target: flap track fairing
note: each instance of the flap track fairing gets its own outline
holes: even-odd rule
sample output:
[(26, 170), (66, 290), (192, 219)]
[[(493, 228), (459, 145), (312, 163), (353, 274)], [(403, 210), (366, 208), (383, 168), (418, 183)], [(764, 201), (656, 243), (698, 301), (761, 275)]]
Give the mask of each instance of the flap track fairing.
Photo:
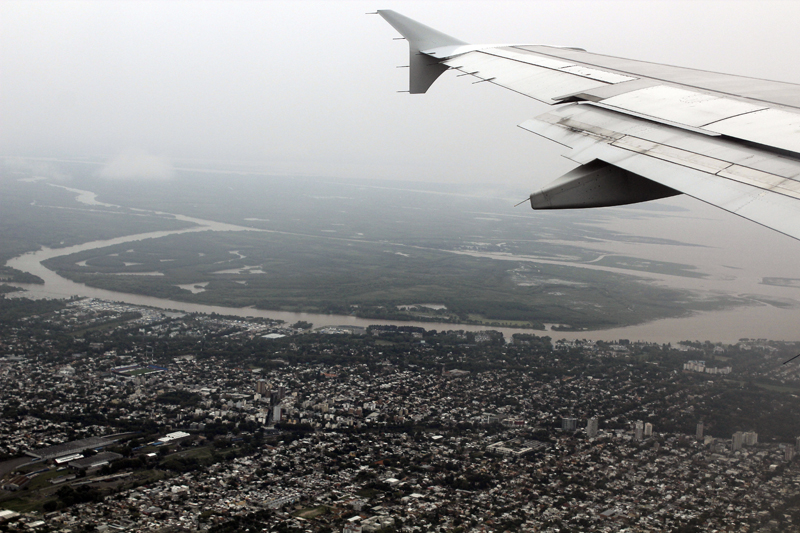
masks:
[(594, 161), (576, 168), (556, 180), (541, 190), (530, 195), (532, 209), (565, 209), (616, 206), (648, 201), (682, 194), (678, 191), (633, 173), (599, 160)]

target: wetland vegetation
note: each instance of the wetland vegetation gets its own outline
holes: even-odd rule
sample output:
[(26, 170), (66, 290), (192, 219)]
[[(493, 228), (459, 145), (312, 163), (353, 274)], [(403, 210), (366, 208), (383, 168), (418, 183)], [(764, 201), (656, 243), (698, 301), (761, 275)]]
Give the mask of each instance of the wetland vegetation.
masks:
[[(609, 239), (635, 243), (641, 237), (602, 229), (602, 222), (612, 216), (641, 217), (636, 211), (555, 214), (548, 217), (528, 211), (511, 211), (507, 200), (457, 186), (290, 178), (237, 176), (182, 172), (172, 180), (154, 183), (102, 181), (79, 164), (69, 164), (70, 188), (97, 191), (99, 200), (113, 205), (85, 205), (74, 201), (77, 193), (43, 182), (4, 178), (3, 186), (17, 193), (2, 198), (14, 209), (16, 223), (0, 222), (0, 234), (14, 237), (4, 254), (10, 256), (42, 246), (63, 246), (121, 235), (187, 227), (193, 224), (173, 218), (170, 213), (230, 224), (249, 231), (207, 231), (172, 235), (102, 247), (50, 259), (43, 264), (67, 278), (99, 288), (203, 304), (321, 313), (350, 314), (365, 318), (466, 323), (543, 329), (549, 323), (573, 330), (609, 328), (742, 304), (737, 298), (666, 288), (638, 275), (642, 272), (701, 279), (705, 274), (691, 265), (603, 253), (580, 245)], [(679, 244), (674, 241), (646, 239), (649, 244)]]

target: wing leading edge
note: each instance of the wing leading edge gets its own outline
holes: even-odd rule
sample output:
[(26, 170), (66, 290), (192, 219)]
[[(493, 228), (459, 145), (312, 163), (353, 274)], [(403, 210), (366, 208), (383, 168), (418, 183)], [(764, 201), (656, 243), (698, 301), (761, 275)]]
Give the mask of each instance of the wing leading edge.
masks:
[(593, 54), (579, 49), (529, 45), (470, 45), (387, 9), (377, 12), (410, 42), (410, 93), (424, 93), (441, 74), (450, 68), (557, 107), (553, 110), (523, 123), (519, 127), (570, 148), (567, 157), (581, 165), (530, 196), (531, 207), (538, 210), (611, 206), (651, 200), (684, 193), (800, 240), (800, 85), (702, 71)]

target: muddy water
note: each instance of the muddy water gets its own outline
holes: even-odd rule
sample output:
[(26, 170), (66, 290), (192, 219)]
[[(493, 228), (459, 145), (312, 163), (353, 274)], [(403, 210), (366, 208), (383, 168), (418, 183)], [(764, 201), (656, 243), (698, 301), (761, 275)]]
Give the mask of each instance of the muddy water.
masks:
[[(552, 338), (610, 340), (622, 338), (655, 342), (672, 342), (688, 339), (734, 342), (741, 337), (800, 340), (800, 289), (768, 286), (760, 283), (764, 276), (793, 278), (800, 262), (800, 243), (730, 216), (694, 206), (690, 213), (668, 216), (671, 229), (681, 234), (681, 240), (693, 245), (647, 245), (617, 242), (593, 243), (570, 243), (588, 247), (595, 246), (604, 252), (697, 265), (710, 276), (706, 280), (646, 273), (640, 274), (664, 286), (749, 296), (754, 305), (726, 311), (699, 313), (684, 318), (664, 319), (642, 325), (588, 332), (547, 332)], [(175, 234), (202, 231), (260, 231), (249, 228), (174, 214), (177, 219), (198, 224), (188, 229), (154, 232), (86, 243), (66, 248), (54, 249), (46, 248), (19, 256), (7, 262), (8, 266), (37, 275), (45, 281), (44, 285), (19, 284), (26, 289), (25, 296), (39, 298), (90, 297), (166, 309), (247, 317), (265, 317), (293, 322), (303, 319), (317, 326), (336, 325), (367, 326), (371, 324), (413, 325), (431, 329), (459, 329), (478, 331), (486, 327), (437, 323), (398, 322), (356, 318), (351, 316), (284, 312), (194, 304), (93, 288), (61, 277), (44, 267), (40, 262), (54, 257), (111, 245)], [(636, 235), (665, 236), (663, 219), (637, 220)], [(109, 205), (97, 201), (94, 192), (69, 189), (77, 195), (76, 200), (88, 205)], [(608, 224), (609, 229), (631, 231), (630, 222), (620, 219)], [(544, 333), (540, 331), (511, 328), (498, 328), (509, 338), (514, 332)], [(786, 309), (762, 303), (762, 299), (779, 300), (790, 306)], [(569, 262), (559, 262), (566, 265), (593, 267)], [(600, 267), (604, 270), (632, 273), (623, 270)]]

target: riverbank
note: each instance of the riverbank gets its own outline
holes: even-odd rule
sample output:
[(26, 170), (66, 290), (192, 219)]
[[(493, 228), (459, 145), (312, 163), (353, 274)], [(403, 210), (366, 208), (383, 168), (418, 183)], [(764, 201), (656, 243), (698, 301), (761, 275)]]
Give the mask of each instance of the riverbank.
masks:
[[(187, 233), (206, 232), (271, 232), (267, 230), (185, 216), (153, 211), (157, 216), (173, 216), (178, 220), (194, 224), (191, 228), (152, 232), (81, 244), (65, 248), (53, 249), (46, 248), (10, 259), (7, 265), (43, 279), (45, 283), (41, 285), (15, 284), (27, 290), (17, 295), (35, 298), (68, 298), (73, 296), (88, 297), (165, 309), (174, 309), (186, 312), (213, 313), (242, 317), (255, 316), (278, 319), (293, 323), (301, 320), (310, 322), (318, 326), (349, 325), (363, 327), (373, 324), (390, 325), (410, 325), (439, 330), (461, 329), (471, 331), (493, 329), (501, 331), (508, 337), (515, 333), (546, 334), (558, 339), (576, 339), (611, 340), (622, 338), (663, 343), (690, 339), (735, 342), (742, 337), (792, 340), (798, 336), (797, 325), (800, 321), (799, 313), (791, 304), (780, 306), (772, 304), (782, 295), (788, 296), (786, 289), (760, 285), (748, 279), (748, 289), (758, 289), (767, 296), (743, 295), (751, 305), (724, 311), (698, 312), (686, 317), (662, 319), (639, 325), (592, 331), (552, 331), (548, 325), (547, 330), (518, 328), (504, 328), (459, 324), (447, 322), (364, 319), (345, 314), (302, 313), (192, 303), (90, 287), (64, 278), (43, 266), (42, 262), (52, 258), (114, 245)], [(715, 274), (710, 278), (670, 277), (649, 273), (648, 277), (654, 282), (717, 291), (725, 287), (726, 277)], [(95, 193), (69, 188), (83, 204), (119, 207), (97, 201)], [(534, 262), (538, 258), (524, 257), (519, 260)], [(590, 264), (588, 268), (608, 268)], [(568, 265), (566, 260), (557, 263)]]

